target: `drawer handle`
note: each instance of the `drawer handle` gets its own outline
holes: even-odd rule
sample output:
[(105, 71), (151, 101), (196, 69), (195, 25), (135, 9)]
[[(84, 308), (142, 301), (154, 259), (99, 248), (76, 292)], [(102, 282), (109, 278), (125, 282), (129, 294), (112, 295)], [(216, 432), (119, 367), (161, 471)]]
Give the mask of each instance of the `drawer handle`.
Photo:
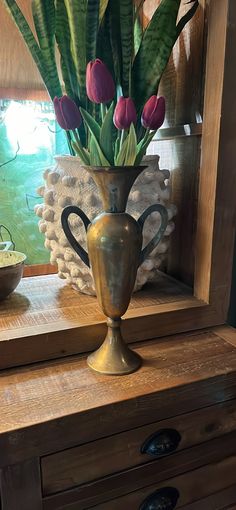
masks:
[(153, 456), (158, 457), (164, 456), (169, 454), (176, 450), (179, 444), (181, 437), (179, 433), (174, 429), (163, 429), (150, 436), (144, 443), (141, 448), (141, 453), (146, 454)]
[(176, 506), (179, 497), (179, 493), (177, 489), (172, 487), (167, 487), (156, 491), (152, 494), (146, 498), (139, 508), (139, 510), (173, 510)]

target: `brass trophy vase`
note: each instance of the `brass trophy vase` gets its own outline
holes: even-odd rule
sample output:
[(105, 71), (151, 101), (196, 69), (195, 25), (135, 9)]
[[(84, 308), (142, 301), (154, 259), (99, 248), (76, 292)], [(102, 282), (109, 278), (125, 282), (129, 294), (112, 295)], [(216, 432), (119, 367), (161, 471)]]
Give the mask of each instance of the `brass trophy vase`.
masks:
[[(88, 357), (88, 365), (93, 369), (104, 374), (117, 375), (128, 374), (138, 369), (141, 364), (141, 359), (139, 355), (129, 349), (122, 337), (121, 330), (121, 318), (128, 308), (134, 286), (138, 268), (160, 241), (165, 231), (168, 220), (167, 212), (164, 206), (157, 204), (152, 205), (145, 210), (137, 221), (131, 216), (125, 212), (129, 193), (136, 178), (146, 168), (145, 166), (131, 167), (84, 167), (90, 174), (97, 185), (101, 195), (104, 211), (91, 222), (86, 215), (78, 206), (67, 206), (62, 213), (62, 226), (66, 236), (72, 247), (87, 266), (91, 267), (93, 274), (98, 301), (107, 319), (108, 332), (104, 341), (100, 348)], [(161, 223), (157, 233), (146, 247), (142, 249), (142, 231), (145, 220), (153, 211), (158, 211), (161, 217)], [(72, 213), (78, 215), (83, 222), (87, 233), (87, 239), (88, 253), (84, 250), (72, 234), (69, 223), (69, 217)]]

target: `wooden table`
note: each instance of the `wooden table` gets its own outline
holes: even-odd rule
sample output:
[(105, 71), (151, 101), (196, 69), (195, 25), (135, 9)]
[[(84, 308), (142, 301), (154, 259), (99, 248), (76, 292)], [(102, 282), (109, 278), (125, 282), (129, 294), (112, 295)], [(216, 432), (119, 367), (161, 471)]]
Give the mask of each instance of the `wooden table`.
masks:
[(90, 370), (83, 354), (22, 367), (3, 370), (0, 374), (0, 436), (1, 496), (2, 510), (80, 510), (84, 509), (105, 510), (138, 510), (182, 508), (186, 510), (218, 510), (236, 505), (236, 332), (227, 326), (192, 332), (139, 343), (135, 347), (143, 358), (143, 366), (138, 372), (122, 377), (103, 376)]

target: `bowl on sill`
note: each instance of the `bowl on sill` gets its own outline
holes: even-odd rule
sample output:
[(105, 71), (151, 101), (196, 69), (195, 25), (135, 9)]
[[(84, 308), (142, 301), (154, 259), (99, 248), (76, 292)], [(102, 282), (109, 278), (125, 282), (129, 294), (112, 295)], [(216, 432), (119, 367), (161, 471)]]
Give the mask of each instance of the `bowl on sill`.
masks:
[(24, 262), (26, 258), (25, 254), (15, 251), (0, 251), (0, 300), (4, 299), (15, 290), (19, 283), (21, 279), (23, 274)]

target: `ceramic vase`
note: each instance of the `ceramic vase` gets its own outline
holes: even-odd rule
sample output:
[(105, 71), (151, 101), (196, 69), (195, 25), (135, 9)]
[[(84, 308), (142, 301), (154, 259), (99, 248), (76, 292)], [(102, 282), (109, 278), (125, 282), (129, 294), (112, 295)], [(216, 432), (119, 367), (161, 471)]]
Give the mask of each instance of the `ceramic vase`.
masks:
[[(61, 213), (64, 207), (71, 204), (80, 206), (90, 219), (94, 218), (102, 208), (102, 203), (98, 189), (90, 174), (84, 169), (79, 157), (63, 156), (57, 156), (55, 165), (44, 172), (44, 185), (37, 190), (43, 201), (35, 207), (35, 211), (39, 218), (39, 229), (45, 237), (45, 246), (50, 252), (50, 262), (58, 266), (58, 276), (64, 279), (76, 289), (86, 294), (95, 295), (95, 287), (91, 269), (85, 265), (71, 247), (63, 231), (61, 224)], [(138, 269), (133, 292), (142, 288), (147, 282), (155, 280), (157, 274), (157, 270), (165, 264), (171, 237), (174, 227), (173, 219), (176, 212), (176, 206), (170, 202), (171, 187), (169, 178), (170, 174), (167, 169), (159, 170), (159, 156), (144, 156), (143, 163), (146, 167), (137, 178), (128, 197), (127, 212), (137, 219), (148, 204), (157, 202), (165, 206), (168, 212), (168, 225), (162, 239), (156, 248)], [(145, 246), (152, 238), (160, 218), (158, 214), (154, 212), (147, 220), (143, 232), (143, 240)], [(81, 245), (86, 249), (86, 234), (78, 217), (71, 215), (70, 222), (72, 230), (77, 237)]]

